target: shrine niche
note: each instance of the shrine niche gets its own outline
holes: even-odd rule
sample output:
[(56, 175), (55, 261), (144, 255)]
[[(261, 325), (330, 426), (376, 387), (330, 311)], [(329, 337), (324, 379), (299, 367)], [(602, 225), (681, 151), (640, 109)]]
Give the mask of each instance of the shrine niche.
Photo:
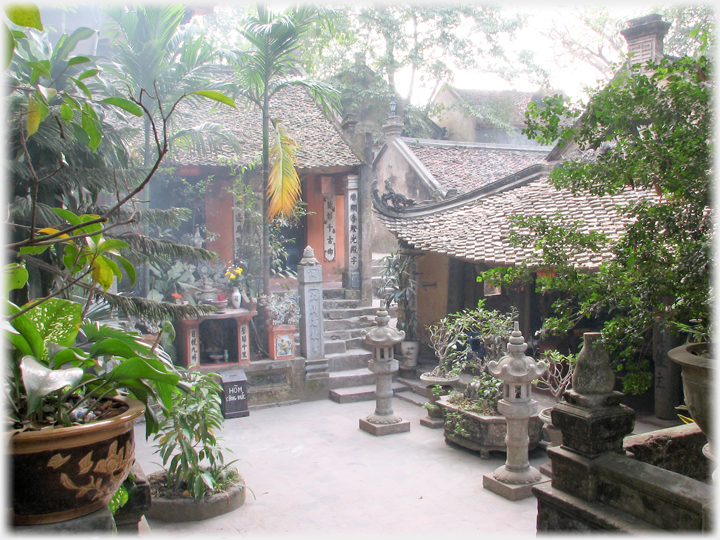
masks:
[(195, 366), (216, 365), (250, 365), (250, 343), (249, 322), (258, 312), (240, 308), (238, 309), (228, 309), (224, 312), (211, 314), (198, 319), (184, 319), (175, 321), (178, 338), (178, 364), (186, 368)]

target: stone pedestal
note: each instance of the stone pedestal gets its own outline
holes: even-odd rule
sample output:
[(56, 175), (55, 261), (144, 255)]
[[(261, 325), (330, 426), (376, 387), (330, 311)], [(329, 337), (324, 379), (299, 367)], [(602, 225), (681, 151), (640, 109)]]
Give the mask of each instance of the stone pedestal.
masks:
[(300, 303), (300, 339), (301, 355), (306, 359), (305, 366), (306, 387), (305, 398), (309, 400), (327, 399), (329, 395), (329, 368), (324, 349), (323, 289), (323, 282), (322, 267), (314, 256), (314, 250), (309, 246), (304, 249), (303, 257), (298, 265), (298, 287)]

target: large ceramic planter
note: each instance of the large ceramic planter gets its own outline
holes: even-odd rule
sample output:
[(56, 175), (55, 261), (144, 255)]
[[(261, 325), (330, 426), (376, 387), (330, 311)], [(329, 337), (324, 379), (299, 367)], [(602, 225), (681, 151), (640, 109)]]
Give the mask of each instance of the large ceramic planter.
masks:
[(688, 344), (672, 349), (668, 353), (669, 358), (679, 364), (682, 369), (683, 390), (686, 404), (692, 417), (709, 440), (712, 438), (712, 376), (712, 358), (700, 356), (696, 352), (707, 350), (709, 345), (705, 343), (697, 343), (695, 344)]
[[(494, 416), (478, 414), (461, 410), (448, 402), (446, 396), (437, 401), (445, 415), (445, 430), (444, 435), (446, 440), (468, 449), (479, 452), (482, 459), (488, 459), (491, 451), (507, 451), (505, 440), (507, 432), (507, 425), (505, 417), (501, 415)], [(528, 449), (531, 450), (538, 446), (541, 439), (541, 432), (543, 423), (536, 413), (529, 420), (528, 428), (529, 444)], [(468, 435), (462, 435), (455, 432), (454, 427), (454, 422), (448, 422), (448, 413), (456, 413), (460, 415), (463, 429)]]
[(134, 420), (145, 412), (143, 404), (132, 398), (116, 398), (128, 404), (128, 410), (114, 417), (78, 426), (55, 428), (41, 431), (17, 433), (9, 437), (8, 447), (12, 487), (12, 519), (14, 525), (37, 525), (64, 521), (86, 515), (100, 509), (107, 504), (125, 479), (134, 460)]
[[(168, 522), (184, 522), (199, 521), (219, 516), (235, 510), (244, 504), (246, 496), (246, 489), (243, 483), (237, 483), (226, 491), (209, 495), (198, 501), (191, 497), (175, 498), (153, 497), (150, 509), (145, 514), (147, 519)], [(149, 476), (149, 480), (158, 475), (164, 477), (164, 473), (157, 473)]]
[(401, 362), (401, 367), (410, 369), (416, 367), (419, 351), (419, 342), (412, 340), (404, 340), (399, 344), (400, 352), (402, 357)]
[(554, 447), (562, 445), (563, 439), (562, 431), (552, 424), (551, 411), (554, 407), (549, 407), (541, 410), (538, 414), (538, 416), (543, 423), (550, 439), (550, 445), (548, 446)]

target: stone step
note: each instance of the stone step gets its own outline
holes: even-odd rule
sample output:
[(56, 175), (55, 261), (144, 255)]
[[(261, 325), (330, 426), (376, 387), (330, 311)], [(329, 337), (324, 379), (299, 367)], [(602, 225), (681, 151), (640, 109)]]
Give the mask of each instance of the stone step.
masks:
[(340, 354), (344, 354), (347, 350), (347, 342), (344, 340), (324, 340), (324, 349), (325, 355)]
[(397, 395), (398, 399), (415, 405), (421, 407), (425, 404), (429, 402), (429, 400), (426, 396), (419, 395), (413, 390), (403, 383), (399, 377), (398, 382), (404, 385), (407, 390)]
[(398, 377), (398, 381), (405, 385), (415, 394), (426, 399), (430, 396), (429, 395), (426, 385), (418, 379)]
[(325, 341), (343, 341), (347, 342), (347, 348), (360, 348), (362, 345), (362, 334), (363, 330), (366, 330), (370, 327), (357, 327), (357, 328), (338, 330), (329, 330), (325, 327), (324, 337)]
[(346, 388), (356, 386), (370, 385), (375, 384), (375, 374), (365, 367), (357, 369), (338, 371), (330, 371), (329, 378), (329, 387), (331, 390), (339, 388)]
[[(339, 388), (331, 390), (329, 396), (331, 400), (341, 404), (375, 400), (375, 396), (376, 384), (344, 388)], [(394, 396), (399, 397), (406, 393), (408, 389), (406, 386), (397, 382), (392, 382), (392, 388)]]
[(339, 288), (341, 289), (323, 289), (323, 299), (345, 299), (345, 289)]
[(359, 300), (343, 299), (324, 299), (323, 304), (325, 310), (332, 309), (351, 309), (360, 307), (359, 303), (360, 304)]
[(350, 370), (366, 369), (369, 360), (372, 359), (372, 352), (362, 349), (351, 349), (344, 353), (334, 354), (325, 354), (328, 362), (328, 368), (331, 373), (336, 372), (340, 372)]
[(357, 317), (370, 316), (374, 318), (377, 314), (378, 308), (371, 306), (366, 307), (330, 309), (325, 308), (323, 311), (324, 318), (326, 321), (331, 320), (336, 320), (349, 319)]
[(326, 333), (329, 332), (367, 328), (374, 326), (374, 317), (360, 316), (362, 317), (353, 317), (348, 319), (328, 320), (324, 320), (324, 329)]

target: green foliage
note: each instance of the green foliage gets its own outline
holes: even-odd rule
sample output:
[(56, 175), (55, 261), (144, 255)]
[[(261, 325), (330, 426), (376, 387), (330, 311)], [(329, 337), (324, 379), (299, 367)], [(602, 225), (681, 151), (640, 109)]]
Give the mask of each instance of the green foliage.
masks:
[(8, 392), (11, 401), (10, 418), (16, 429), (36, 429), (46, 424), (70, 425), (87, 421), (100, 415), (98, 408), (103, 397), (118, 395), (120, 389), (127, 391), (146, 405), (146, 430), (148, 435), (157, 430), (158, 425), (149, 403), (150, 398), (164, 407), (170, 406), (169, 389), (180, 380), (173, 366), (154, 355), (151, 347), (140, 341), (138, 335), (93, 323), (82, 323), (82, 305), (68, 300), (52, 298), (34, 306), (23, 306), (25, 313), (9, 301), (6, 306), (14, 317), (10, 322), (12, 330), (6, 334), (13, 347)]
[[(513, 329), (513, 323), (517, 317), (517, 313), (514, 309), (509, 313), (502, 313), (496, 310), (487, 310), (483, 308), (484, 300), (480, 300), (476, 309), (468, 309), (446, 316), (433, 325), (427, 327), (430, 345), (434, 350), (439, 360), (436, 374), (457, 375), (463, 370), (470, 367), (480, 370), (484, 369), (486, 363), (493, 360), (497, 361), (506, 352), (508, 340)], [(471, 336), (476, 336), (482, 340), (485, 352), (484, 360), (480, 361), (472, 352), (469, 341)]]
[[(297, 69), (301, 66), (299, 59), (303, 38), (315, 25), (328, 25), (331, 9), (314, 6), (297, 6), (282, 12), (276, 12), (263, 5), (258, 5), (256, 14), (247, 14), (240, 26), (240, 33), (249, 45), (245, 49), (233, 51), (228, 57), (230, 64), (235, 67), (238, 93), (260, 110), (262, 114), (262, 186), (263, 193), (270, 193), (271, 158), (270, 135), (270, 102), (277, 92), (288, 86), (302, 86), (329, 117), (338, 107), (338, 92), (325, 83), (306, 77), (297, 77)], [(268, 293), (270, 284), (270, 222), (272, 218), (268, 197), (262, 197), (263, 209), (262, 214), (265, 218), (262, 231), (262, 260), (263, 292)], [(291, 186), (295, 183), (294, 166), (288, 163), (289, 167), (281, 167), (281, 184)], [(279, 159), (287, 158), (286, 154), (278, 154)]]
[(166, 412), (158, 433), (155, 437), (156, 453), (160, 455), (168, 482), (174, 489), (185, 488), (198, 502), (206, 494), (219, 491), (225, 487), (228, 481), (237, 477), (237, 473), (231, 462), (226, 464), (223, 452), (228, 450), (220, 446), (221, 439), (215, 433), (222, 428), (224, 421), (221, 410), (220, 394), (222, 390), (220, 386), (214, 379), (215, 374), (203, 374), (196, 371), (184, 371), (183, 376), (182, 388), (174, 391), (172, 408)]
[[(708, 329), (712, 294), (710, 279), (713, 212), (710, 203), (712, 120), (713, 65), (706, 56), (631, 67), (619, 73), (609, 85), (596, 91), (576, 124), (569, 121), (581, 108), (558, 99), (544, 108), (529, 108), (526, 133), (542, 141), (562, 139), (561, 144), (576, 143), (582, 153), (592, 151), (593, 159), (572, 158), (551, 173), (550, 180), (555, 187), (570, 189), (574, 194), (611, 195), (626, 190), (643, 190), (648, 196), (617, 210), (629, 222), (622, 237), (613, 243), (597, 234), (584, 235), (570, 222), (516, 216), (514, 223), (530, 232), (514, 229), (513, 238), (522, 245), (535, 247), (542, 255), (536, 260), (526, 261), (524, 271), (551, 265), (555, 274), (538, 280), (539, 292), (561, 292), (553, 307), (557, 315), (544, 322), (547, 329), (561, 335), (587, 319), (602, 326), (605, 347), (615, 360), (617, 369), (626, 370), (625, 392), (638, 392), (647, 388), (652, 378), (648, 371), (653, 327), (658, 324), (672, 329), (694, 320), (703, 333)], [(593, 273), (579, 271), (568, 263), (568, 256), (583, 251), (598, 255), (607, 248), (613, 255)]]
[(397, 329), (406, 332), (406, 340), (417, 340), (416, 296), (418, 283), (415, 278), (416, 272), (415, 266), (419, 256), (417, 255), (399, 252), (395, 253), (391, 252), (388, 256), (383, 257), (380, 262), (383, 267), (381, 273), (381, 281), (378, 287), (378, 293), (385, 301), (386, 308), (390, 308), (394, 304), (398, 306), (397, 323)]
[(572, 354), (565, 355), (555, 350), (550, 350), (544, 352), (539, 359), (547, 363), (547, 368), (539, 378), (533, 383), (538, 388), (548, 390), (554, 398), (556, 402), (560, 402), (564, 392), (570, 388), (572, 384), (572, 376), (574, 372), (577, 356)]

